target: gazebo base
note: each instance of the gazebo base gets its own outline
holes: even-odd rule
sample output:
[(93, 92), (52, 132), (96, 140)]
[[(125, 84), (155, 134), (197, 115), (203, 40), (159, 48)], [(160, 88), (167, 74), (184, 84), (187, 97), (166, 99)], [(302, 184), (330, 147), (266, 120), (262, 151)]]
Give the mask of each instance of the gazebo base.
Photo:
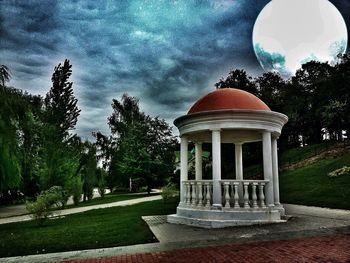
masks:
[(182, 224), (206, 228), (221, 228), (235, 226), (240, 226), (258, 224), (279, 223), (286, 222), (286, 220), (282, 220), (280, 211), (278, 209), (270, 208), (262, 208), (254, 209), (250, 208), (246, 209), (241, 208), (237, 209), (226, 209), (218, 210), (202, 209), (204, 210), (197, 209), (193, 209), (189, 207), (177, 207), (177, 214), (169, 215), (167, 216), (167, 220), (169, 223)]

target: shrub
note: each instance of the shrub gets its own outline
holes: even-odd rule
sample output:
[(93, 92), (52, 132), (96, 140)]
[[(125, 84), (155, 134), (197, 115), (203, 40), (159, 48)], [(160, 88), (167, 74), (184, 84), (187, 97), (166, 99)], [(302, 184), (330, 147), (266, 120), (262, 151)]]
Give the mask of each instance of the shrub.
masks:
[(346, 166), (343, 167), (339, 169), (337, 169), (329, 173), (328, 174), (329, 177), (337, 177), (345, 175), (350, 175), (350, 167)]
[(27, 202), (26, 204), (26, 208), (32, 215), (33, 219), (37, 220), (37, 221), (39, 225), (43, 225), (44, 223), (47, 219), (52, 213), (51, 209), (55, 206), (58, 206), (62, 201), (62, 188), (58, 186), (54, 186), (49, 189), (45, 191), (42, 191), (37, 197), (36, 201), (34, 202)]
[(83, 183), (80, 177), (76, 177), (71, 180), (69, 187), (70, 194), (73, 198), (74, 205), (78, 205), (81, 199)]
[(179, 191), (178, 190), (174, 184), (168, 184), (168, 185), (162, 188), (162, 192), (161, 194), (164, 201), (168, 201), (170, 199), (179, 195)]
[(104, 198), (106, 191), (106, 190), (105, 186), (106, 188), (105, 184), (99, 184), (98, 187), (98, 191), (102, 199), (103, 198)]

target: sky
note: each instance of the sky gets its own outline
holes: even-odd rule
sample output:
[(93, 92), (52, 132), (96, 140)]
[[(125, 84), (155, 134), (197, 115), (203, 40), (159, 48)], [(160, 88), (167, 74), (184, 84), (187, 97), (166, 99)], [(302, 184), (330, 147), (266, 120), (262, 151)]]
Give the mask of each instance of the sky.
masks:
[[(82, 138), (91, 139), (91, 132), (100, 131), (105, 134), (110, 134), (106, 119), (112, 113), (111, 104), (113, 98), (120, 99), (124, 92), (139, 98), (141, 110), (152, 116), (159, 116), (172, 125), (174, 119), (184, 114), (198, 98), (215, 89), (214, 85), (221, 77), (226, 77), (230, 69), (242, 68), (255, 77), (263, 72), (254, 52), (252, 42), (252, 34), (254, 23), (259, 13), (269, 1), (263, 0), (81, 0), (0, 0), (0, 63), (9, 67), (13, 77), (8, 85), (36, 94), (45, 95), (51, 87), (51, 77), (54, 67), (68, 58), (73, 66), (72, 78), (74, 93), (78, 100), (78, 106), (81, 110), (76, 131)], [(350, 0), (331, 0), (345, 18), (349, 30), (350, 27)]]

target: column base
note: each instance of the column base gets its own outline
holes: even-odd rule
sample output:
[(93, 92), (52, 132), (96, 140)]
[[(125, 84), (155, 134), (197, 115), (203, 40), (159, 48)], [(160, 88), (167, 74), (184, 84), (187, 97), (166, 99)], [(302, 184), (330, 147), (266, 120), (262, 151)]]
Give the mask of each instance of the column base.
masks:
[(280, 212), (281, 216), (285, 216), (286, 214), (285, 215), (285, 210), (282, 204), (280, 203), (275, 203), (275, 207), (274, 208), (278, 210)]

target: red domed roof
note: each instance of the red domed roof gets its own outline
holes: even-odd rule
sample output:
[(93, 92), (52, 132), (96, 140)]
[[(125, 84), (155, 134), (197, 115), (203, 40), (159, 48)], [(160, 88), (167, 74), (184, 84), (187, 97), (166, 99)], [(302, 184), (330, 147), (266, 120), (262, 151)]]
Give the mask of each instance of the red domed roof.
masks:
[(192, 106), (188, 112), (188, 114), (196, 113), (201, 112), (205, 112), (219, 110), (232, 110), (239, 109), (254, 110), (258, 110), (271, 111), (269, 107), (261, 100), (252, 94), (248, 92), (242, 90), (231, 88), (226, 88), (222, 89), (218, 89), (206, 95), (200, 99)]

